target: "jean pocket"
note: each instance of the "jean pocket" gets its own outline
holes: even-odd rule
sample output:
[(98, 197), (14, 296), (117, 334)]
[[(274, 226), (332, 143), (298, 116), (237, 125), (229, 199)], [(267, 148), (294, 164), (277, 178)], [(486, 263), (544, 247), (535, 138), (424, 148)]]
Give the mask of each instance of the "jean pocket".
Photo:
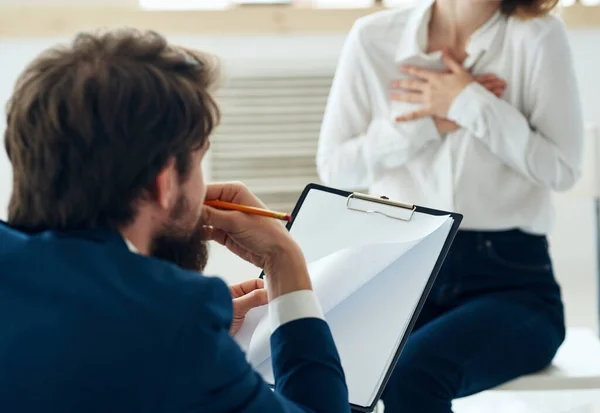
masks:
[(533, 272), (548, 272), (552, 271), (552, 265), (548, 250), (548, 245), (545, 239), (541, 238), (535, 238), (528, 239), (525, 235), (526, 239), (493, 239), (489, 238), (484, 240), (483, 246), (488, 259), (498, 265), (511, 270)]

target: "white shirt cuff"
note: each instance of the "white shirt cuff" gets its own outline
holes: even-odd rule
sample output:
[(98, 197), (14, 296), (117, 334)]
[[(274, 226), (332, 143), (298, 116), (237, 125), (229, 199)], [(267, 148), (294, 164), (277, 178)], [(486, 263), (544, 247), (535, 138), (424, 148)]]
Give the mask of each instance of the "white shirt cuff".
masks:
[(482, 112), (485, 111), (486, 105), (491, 99), (495, 99), (495, 96), (484, 87), (476, 82), (472, 82), (464, 88), (454, 100), (449, 109), (447, 116), (448, 119), (462, 126), (471, 130), (477, 134), (482, 132), (476, 129), (480, 128), (479, 122), (482, 117)]
[(271, 328), (272, 331), (289, 322), (305, 318), (312, 318), (325, 319), (322, 310), (315, 293), (311, 290), (304, 290), (300, 291), (296, 291), (282, 295), (269, 303), (269, 313)]

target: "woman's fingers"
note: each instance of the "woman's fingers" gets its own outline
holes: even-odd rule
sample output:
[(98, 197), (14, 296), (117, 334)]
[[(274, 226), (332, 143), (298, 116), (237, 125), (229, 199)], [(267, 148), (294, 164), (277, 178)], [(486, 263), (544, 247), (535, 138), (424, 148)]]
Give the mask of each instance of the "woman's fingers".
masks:
[(427, 82), (423, 80), (419, 79), (403, 79), (401, 80), (396, 80), (392, 82), (391, 86), (392, 90), (402, 89), (408, 91), (417, 91), (421, 92), (425, 89)]
[(390, 100), (396, 101), (400, 101), (412, 103), (424, 103), (424, 96), (422, 93), (412, 92), (407, 92), (400, 91), (396, 92), (389, 93)]

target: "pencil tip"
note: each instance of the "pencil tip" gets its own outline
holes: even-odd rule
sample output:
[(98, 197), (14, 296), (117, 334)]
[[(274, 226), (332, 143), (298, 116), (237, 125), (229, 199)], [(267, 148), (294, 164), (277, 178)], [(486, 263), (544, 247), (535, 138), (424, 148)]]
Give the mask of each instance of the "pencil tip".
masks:
[(287, 215), (286, 214), (285, 219), (287, 222), (292, 222), (293, 219), (291, 215)]

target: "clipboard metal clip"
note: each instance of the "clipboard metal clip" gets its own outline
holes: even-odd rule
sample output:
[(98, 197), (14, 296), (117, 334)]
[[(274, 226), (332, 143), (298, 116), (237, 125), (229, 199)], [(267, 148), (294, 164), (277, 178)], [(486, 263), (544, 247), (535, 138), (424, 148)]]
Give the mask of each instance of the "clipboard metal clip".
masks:
[[(414, 205), (398, 202), (391, 201), (386, 197), (376, 197), (359, 193), (352, 193), (347, 197), (346, 204), (347, 209), (360, 212), (372, 214), (379, 214), (390, 218), (407, 222), (411, 220), (416, 208)], [(353, 207), (351, 204), (353, 199), (361, 200), (399, 208), (410, 210), (410, 214), (406, 217), (396, 216), (380, 211)]]

